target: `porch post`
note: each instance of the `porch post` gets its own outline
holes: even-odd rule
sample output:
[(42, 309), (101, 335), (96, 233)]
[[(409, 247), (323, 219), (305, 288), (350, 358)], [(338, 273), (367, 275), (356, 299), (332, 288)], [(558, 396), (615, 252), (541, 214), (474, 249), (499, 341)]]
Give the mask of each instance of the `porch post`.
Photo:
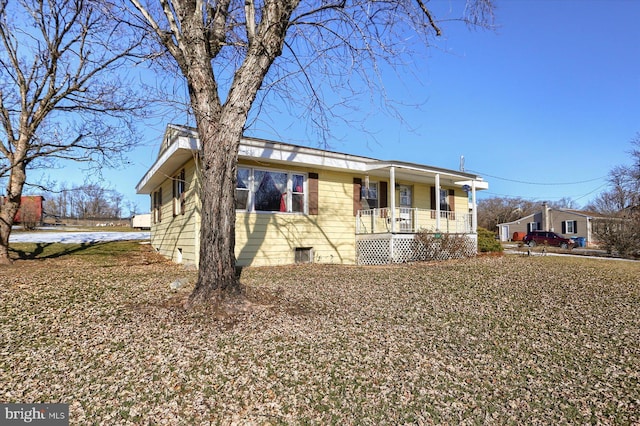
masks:
[(477, 233), (477, 213), (476, 192), (476, 181), (472, 180), (472, 228), (471, 230), (473, 234)]
[(438, 172), (435, 176), (435, 200), (436, 204), (435, 208), (436, 212), (436, 231), (440, 232), (440, 175)]
[(391, 234), (395, 233), (396, 222), (395, 213), (395, 167), (391, 165), (390, 170), (390, 206)]

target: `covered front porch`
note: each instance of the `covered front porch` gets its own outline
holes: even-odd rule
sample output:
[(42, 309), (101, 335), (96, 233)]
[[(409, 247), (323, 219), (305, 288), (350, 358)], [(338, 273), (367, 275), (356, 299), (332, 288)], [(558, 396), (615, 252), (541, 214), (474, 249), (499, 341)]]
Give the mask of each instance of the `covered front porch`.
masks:
[[(424, 260), (445, 259), (476, 256), (477, 252), (477, 236), (474, 229), (473, 214), (469, 214), (414, 208), (396, 208), (394, 213), (388, 207), (358, 211), (356, 217), (356, 255), (358, 264), (367, 265), (376, 265), (392, 263), (403, 263)], [(424, 233), (421, 239), (415, 237), (420, 233)]]
[(378, 264), (397, 263), (429, 259), (442, 259), (475, 255), (477, 251), (477, 212), (476, 191), (489, 188), (482, 178), (470, 174), (400, 162), (378, 162), (371, 165), (360, 181), (361, 207), (355, 211), (356, 245), (357, 264)]

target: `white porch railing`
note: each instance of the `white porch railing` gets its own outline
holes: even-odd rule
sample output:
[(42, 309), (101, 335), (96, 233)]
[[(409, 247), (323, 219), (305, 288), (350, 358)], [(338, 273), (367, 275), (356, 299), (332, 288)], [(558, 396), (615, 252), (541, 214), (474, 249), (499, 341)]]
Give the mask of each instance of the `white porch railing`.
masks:
[(463, 234), (472, 233), (472, 214), (466, 213), (440, 211), (438, 220), (438, 214), (435, 210), (401, 207), (395, 209), (394, 215), (395, 221), (395, 229), (392, 229), (392, 216), (390, 208), (380, 208), (358, 211), (356, 217), (356, 234), (374, 234), (395, 232), (396, 233), (416, 233), (424, 231)]

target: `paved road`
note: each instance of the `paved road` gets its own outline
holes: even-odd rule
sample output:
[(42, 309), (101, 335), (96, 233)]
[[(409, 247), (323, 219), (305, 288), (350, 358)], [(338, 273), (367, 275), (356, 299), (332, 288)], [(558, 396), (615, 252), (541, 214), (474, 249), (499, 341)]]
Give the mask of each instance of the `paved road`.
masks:
[[(569, 253), (560, 253), (549, 251), (543, 254), (540, 247), (538, 247), (529, 249), (532, 256), (540, 256), (544, 255), (553, 256), (562, 256), (607, 260), (630, 261), (635, 262), (638, 260), (609, 257), (604, 250), (599, 250), (583, 248), (575, 248)], [(524, 246), (520, 248), (516, 245), (505, 245), (504, 254), (512, 254), (527, 255), (528, 246)]]

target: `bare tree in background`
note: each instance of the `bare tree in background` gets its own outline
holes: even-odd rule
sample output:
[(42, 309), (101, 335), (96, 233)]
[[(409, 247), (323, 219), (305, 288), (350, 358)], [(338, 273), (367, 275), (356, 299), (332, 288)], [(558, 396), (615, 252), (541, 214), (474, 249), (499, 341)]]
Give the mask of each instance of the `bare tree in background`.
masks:
[(85, 219), (116, 220), (121, 219), (122, 213), (122, 205), (124, 196), (115, 190), (104, 187), (97, 183), (86, 183), (82, 185), (77, 185), (69, 186), (64, 183), (59, 186), (60, 190), (45, 193), (44, 209), (47, 214), (54, 217), (59, 220), (70, 219)]
[(0, 178), (6, 181), (6, 202), (0, 206), (0, 264), (9, 262), (8, 243), (12, 225), (30, 169), (55, 165), (56, 160), (69, 159), (101, 165), (109, 165), (136, 142), (133, 137), (132, 114), (140, 114), (142, 103), (128, 90), (129, 85), (121, 80), (119, 68), (141, 48), (141, 36), (131, 37), (131, 27), (110, 20), (113, 6), (97, 0), (26, 0), (16, 1), (0, 0)]
[(594, 226), (594, 232), (605, 247), (610, 252), (614, 250), (623, 256), (630, 255), (640, 255), (640, 132), (632, 141), (632, 149), (630, 153), (631, 165), (620, 165), (613, 168), (609, 174), (610, 189), (602, 193), (587, 206), (588, 209), (601, 213), (609, 218), (605, 220), (601, 219)]
[[(200, 260), (198, 281), (189, 301), (190, 305), (215, 302), (239, 290), (235, 259), (235, 194), (238, 147), (257, 95), (269, 93), (291, 103), (296, 101), (290, 92), (292, 82), (302, 84), (306, 95), (297, 99), (305, 104), (321, 129), (329, 129), (327, 100), (317, 88), (320, 80), (330, 80), (335, 86), (352, 88), (356, 93), (363, 87), (380, 91), (379, 66), (383, 63), (402, 67), (401, 58), (410, 58), (412, 46), (428, 44), (431, 37), (443, 33), (437, 19), (423, 0), (341, 0), (320, 2), (297, 0), (130, 0), (141, 23), (146, 26), (175, 61), (187, 83), (191, 106), (202, 146), (201, 219)], [(469, 0), (465, 20), (472, 24), (483, 24), (492, 17), (491, 0)]]
[(568, 197), (563, 197), (556, 201), (549, 201), (548, 204), (550, 208), (557, 209), (564, 209), (575, 210), (579, 209), (579, 206), (572, 198)]
[(493, 232), (497, 232), (497, 224), (504, 223), (515, 221), (521, 218), (534, 213), (541, 208), (541, 204), (517, 197), (493, 197), (484, 199), (478, 201), (478, 226), (489, 230)]

